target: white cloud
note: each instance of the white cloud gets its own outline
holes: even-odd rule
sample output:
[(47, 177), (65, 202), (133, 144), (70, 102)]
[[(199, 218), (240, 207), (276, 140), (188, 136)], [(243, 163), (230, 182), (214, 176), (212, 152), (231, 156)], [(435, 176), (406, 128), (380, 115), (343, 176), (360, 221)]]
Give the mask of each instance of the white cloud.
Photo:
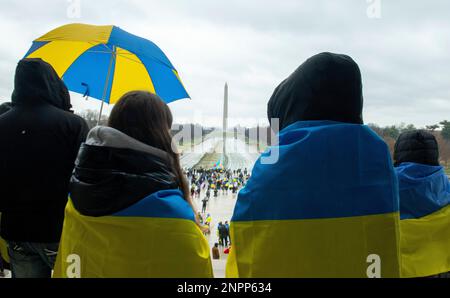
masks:
[[(243, 124), (251, 124), (257, 119), (266, 117), (266, 104), (276, 86), (308, 57), (322, 51), (332, 51), (351, 55), (359, 64), (363, 74), (365, 97), (365, 120), (383, 125), (404, 122), (422, 126), (448, 119), (450, 114), (450, 55), (450, 21), (448, 17), (450, 2), (443, 0), (429, 2), (401, 0), (397, 1), (382, 0), (381, 19), (369, 19), (366, 14), (367, 4), (365, 0), (319, 1), (284, 1), (261, 0), (239, 1), (235, 0), (223, 1), (194, 0), (188, 1), (131, 1), (81, 0), (81, 19), (68, 19), (66, 13), (68, 2), (64, 0), (30, 1), (1, 0), (0, 27), (6, 38), (0, 40), (0, 98), (8, 98), (13, 89), (13, 76), (16, 63), (24, 54), (33, 40), (56, 26), (72, 22), (117, 25), (130, 32), (150, 39), (160, 46), (178, 70), (192, 98), (171, 104), (176, 120), (187, 121), (202, 113), (206, 125), (221, 125), (223, 86), (226, 81), (230, 84), (230, 117), (242, 119)], [(86, 102), (78, 95), (73, 95), (73, 103), (76, 109), (97, 108), (100, 104), (94, 100)]]

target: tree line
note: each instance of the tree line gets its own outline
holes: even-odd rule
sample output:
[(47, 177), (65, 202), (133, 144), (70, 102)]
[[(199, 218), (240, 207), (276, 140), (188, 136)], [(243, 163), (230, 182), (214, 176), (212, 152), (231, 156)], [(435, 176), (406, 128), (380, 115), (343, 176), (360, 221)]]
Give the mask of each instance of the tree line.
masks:
[[(439, 146), (440, 155), (441, 163), (447, 167), (449, 167), (450, 155), (450, 121), (444, 120), (436, 124), (428, 125), (423, 128), (419, 128), (427, 131), (431, 133), (435, 136)], [(412, 124), (406, 124), (402, 123), (404, 124), (387, 126), (382, 127), (376, 124), (368, 124), (368, 126), (380, 136), (388, 145), (392, 155), (393, 155), (395, 143), (397, 139), (401, 133), (418, 129)]]
[[(426, 130), (435, 135), (436, 138), (439, 145), (441, 162), (447, 167), (449, 167), (450, 155), (450, 121), (446, 120), (437, 123), (420, 128)], [(393, 153), (395, 143), (400, 134), (404, 132), (418, 129), (412, 124), (405, 124), (385, 126), (381, 126), (372, 123), (367, 125), (382, 138), (387, 143), (392, 155)], [(256, 141), (263, 148), (268, 145), (270, 145), (274, 137), (273, 133), (269, 127), (261, 127), (245, 128), (245, 138), (247, 142), (252, 141)], [(185, 124), (183, 125), (176, 125), (177, 127), (173, 129), (173, 134), (175, 134), (187, 126), (190, 126), (192, 131), (192, 136), (195, 135), (194, 131), (200, 130), (203, 138), (214, 129), (212, 128), (205, 128), (197, 124)], [(97, 125), (98, 117), (98, 111), (92, 110), (84, 110), (79, 115), (85, 119), (89, 126), (91, 128)], [(100, 122), (100, 125), (106, 125), (108, 120), (108, 115), (103, 115)]]

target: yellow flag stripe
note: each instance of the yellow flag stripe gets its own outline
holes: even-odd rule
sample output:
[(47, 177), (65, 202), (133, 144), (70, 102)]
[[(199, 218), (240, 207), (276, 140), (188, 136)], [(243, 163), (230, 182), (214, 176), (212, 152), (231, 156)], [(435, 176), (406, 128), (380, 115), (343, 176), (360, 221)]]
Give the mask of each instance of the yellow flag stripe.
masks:
[[(135, 278), (165, 277), (206, 278), (213, 277), (212, 266), (209, 251), (209, 245), (196, 223), (190, 220), (167, 218), (121, 217), (114, 216), (90, 217), (80, 215), (69, 200), (66, 209), (62, 236), (53, 276), (57, 278), (78, 276), (82, 278), (103, 277), (115, 278), (122, 277)], [(74, 265), (79, 269), (78, 273), (73, 271)], [(80, 263), (73, 262), (73, 255)]]
[(401, 235), (402, 277), (422, 277), (429, 276), (450, 271), (450, 205), (439, 211), (418, 219), (408, 219), (400, 221)]
[(255, 278), (338, 277), (367, 277), (367, 271), (370, 264), (367, 259), (374, 255), (379, 256), (381, 263), (380, 272), (382, 277), (400, 277), (400, 260), (398, 244), (398, 213), (385, 214), (355, 217), (301, 220), (279, 220), (236, 222), (232, 222), (230, 227), (231, 233), (232, 246), (226, 269), (227, 277)]
[(9, 256), (8, 252), (7, 245), (6, 241), (0, 237), (0, 257), (2, 257), (5, 261), (9, 262)]

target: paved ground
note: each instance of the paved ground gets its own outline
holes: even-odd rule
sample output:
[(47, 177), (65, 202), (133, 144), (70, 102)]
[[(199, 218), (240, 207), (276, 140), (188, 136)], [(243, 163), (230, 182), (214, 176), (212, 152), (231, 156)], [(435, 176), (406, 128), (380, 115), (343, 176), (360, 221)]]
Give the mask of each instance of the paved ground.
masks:
[[(236, 196), (230, 193), (223, 195), (221, 191), (217, 198), (211, 197), (207, 211), (212, 217), (211, 234), (206, 236), (212, 249), (214, 243), (218, 242), (217, 232), (217, 225), (220, 221), (224, 222), (226, 221), (230, 222), (236, 201)], [(192, 167), (195, 165), (207, 168), (211, 167), (220, 159), (222, 152), (222, 146), (223, 140), (219, 137), (215, 137), (207, 140), (202, 144), (197, 145), (197, 149), (204, 148), (203, 153), (197, 151), (193, 153), (187, 153), (181, 160), (183, 167)], [(254, 145), (246, 145), (241, 138), (235, 139), (231, 136), (226, 139), (227, 145), (228, 168), (233, 169), (246, 168), (250, 170), (259, 155)], [(227, 255), (223, 254), (223, 248), (221, 248), (221, 260), (213, 260), (214, 277), (225, 277), (225, 268)], [(197, 209), (201, 210), (201, 199), (205, 197), (205, 192), (201, 192), (200, 198), (195, 198)]]
[[(207, 207), (207, 212), (205, 214), (210, 213), (212, 218), (211, 229), (211, 234), (206, 236), (210, 245), (211, 249), (214, 245), (214, 243), (218, 243), (217, 228), (218, 223), (221, 221), (224, 223), (226, 221), (230, 222), (233, 212), (236, 201), (237, 196), (232, 194), (230, 191), (227, 195), (220, 192), (220, 194), (217, 198), (211, 197)], [(213, 265), (214, 273), (215, 277), (225, 277), (225, 267), (227, 255), (223, 253), (223, 248), (221, 248), (221, 260), (213, 260)], [(195, 198), (194, 201), (198, 208), (201, 209), (201, 199), (203, 199), (206, 193), (202, 192), (199, 198)]]

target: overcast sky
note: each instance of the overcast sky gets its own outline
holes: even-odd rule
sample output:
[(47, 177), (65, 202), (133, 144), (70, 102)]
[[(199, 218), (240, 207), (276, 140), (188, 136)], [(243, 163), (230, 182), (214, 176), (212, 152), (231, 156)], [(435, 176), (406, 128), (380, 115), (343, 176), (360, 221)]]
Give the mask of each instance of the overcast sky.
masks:
[[(219, 125), (222, 112), (224, 83), (228, 81), (230, 88), (230, 115), (232, 124), (250, 125), (266, 119), (266, 104), (276, 86), (310, 56), (325, 51), (344, 53), (353, 57), (362, 70), (365, 102), (364, 109), (364, 122), (384, 125), (410, 123), (420, 126), (431, 124), (450, 118), (450, 0), (415, 1), (411, 0), (331, 0), (327, 1), (311, 0), (235, 0), (220, 1), (212, 0), (125, 0), (68, 1), (64, 0), (1, 0), (0, 16), (0, 100), (9, 99), (13, 88), (13, 79), (16, 63), (27, 51), (32, 41), (55, 27), (76, 22), (104, 25), (114, 24), (125, 30), (153, 41), (164, 51), (179, 72), (192, 100), (181, 100), (170, 104), (177, 122), (195, 121), (208, 125)], [(99, 101), (82, 99), (80, 95), (72, 94), (72, 101), (76, 110), (99, 109)], [(78, 1), (82, 5), (78, 19), (76, 6)]]

